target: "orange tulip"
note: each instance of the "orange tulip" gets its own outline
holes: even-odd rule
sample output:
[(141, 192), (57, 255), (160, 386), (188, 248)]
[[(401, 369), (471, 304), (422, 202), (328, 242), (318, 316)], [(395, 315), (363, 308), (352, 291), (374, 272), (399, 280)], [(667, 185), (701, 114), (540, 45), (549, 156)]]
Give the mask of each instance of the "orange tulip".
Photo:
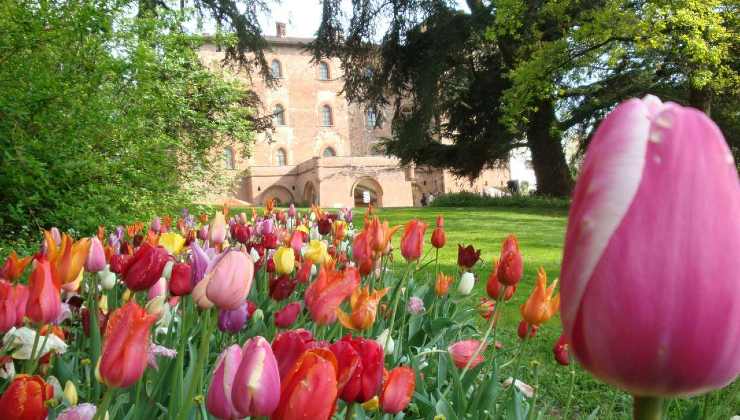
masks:
[(366, 226), (368, 233), (370, 245), (372, 250), (375, 254), (375, 258), (377, 258), (385, 252), (392, 237), (401, 226), (389, 227), (387, 220), (381, 223), (378, 217), (373, 217)]
[(360, 276), (358, 270), (353, 267), (348, 268), (341, 272), (335, 270), (333, 266), (322, 266), (316, 279), (307, 288), (305, 294), (305, 300), (306, 306), (314, 322), (320, 325), (327, 325), (336, 321), (337, 315), (337, 309), (342, 302), (353, 293), (360, 283)]
[(452, 276), (445, 275), (445, 273), (438, 273), (435, 285), (435, 291), (438, 297), (442, 297), (448, 295), (450, 285), (453, 283), (454, 279)]
[(18, 257), (15, 251), (11, 251), (4, 264), (0, 269), (0, 278), (5, 278), (6, 280), (13, 281), (19, 278), (23, 273), (26, 267), (31, 261), (32, 257), (28, 256), (24, 258), (18, 258)]
[(80, 273), (87, 258), (90, 246), (90, 238), (84, 238), (78, 241), (74, 241), (69, 235), (63, 233), (61, 243), (58, 248), (50, 232), (45, 231), (48, 260), (56, 267), (62, 285), (75, 281)]
[(142, 376), (147, 365), (147, 354), (150, 343), (150, 327), (157, 319), (155, 315), (150, 315), (140, 306), (132, 300), (114, 312), (107, 322), (102, 351), (99, 361), (99, 372), (102, 382), (112, 387), (125, 388), (137, 382)]
[(558, 280), (553, 281), (548, 288), (547, 283), (547, 277), (544, 268), (540, 267), (537, 274), (536, 286), (525, 303), (521, 305), (520, 310), (522, 317), (528, 324), (538, 326), (549, 320), (559, 310), (560, 296), (558, 292), (553, 298), (553, 292), (557, 286)]
[(133, 238), (134, 236), (138, 234), (142, 231), (144, 227), (144, 223), (140, 221), (137, 221), (131, 225), (127, 225), (126, 229), (128, 234), (129, 238)]
[(61, 309), (60, 283), (56, 270), (44, 256), (39, 254), (36, 258), (35, 268), (29, 279), (29, 294), (26, 315), (33, 321), (40, 324), (45, 324), (55, 321), (61, 313)]
[(406, 224), (401, 240), (401, 252), (404, 258), (409, 262), (418, 260), (421, 256), (423, 250), (424, 240), (424, 236), (427, 226), (426, 224), (418, 220), (413, 219)]
[(380, 405), (383, 411), (387, 413), (396, 414), (404, 410), (409, 405), (415, 389), (415, 373), (410, 367), (396, 367), (389, 373), (388, 377), (385, 381), (380, 397)]
[(350, 306), (352, 311), (351, 316), (338, 308), (337, 315), (340, 322), (344, 327), (353, 330), (364, 330), (370, 328), (375, 321), (377, 312), (378, 304), (381, 298), (388, 292), (388, 288), (380, 290), (376, 290), (371, 293), (368, 286), (357, 288), (352, 294), (350, 301)]
[(319, 420), (330, 419), (334, 411), (338, 393), (338, 383), (337, 379), (338, 363), (333, 353), (325, 348), (319, 348), (305, 351), (295, 363), (292, 368), (281, 383), (280, 401), (276, 410), (272, 415), (271, 420)]
[(45, 419), (48, 411), (46, 401), (50, 400), (54, 395), (53, 387), (45, 382), (40, 376), (36, 375), (19, 374), (12, 381), (0, 398), (0, 412), (4, 420), (26, 420)]

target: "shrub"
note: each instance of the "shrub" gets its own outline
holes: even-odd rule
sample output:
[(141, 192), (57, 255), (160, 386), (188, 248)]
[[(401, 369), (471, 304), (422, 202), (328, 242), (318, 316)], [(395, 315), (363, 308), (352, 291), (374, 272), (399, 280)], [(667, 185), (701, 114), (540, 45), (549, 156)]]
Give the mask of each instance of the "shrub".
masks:
[(526, 196), (522, 195), (498, 197), (485, 196), (470, 192), (460, 192), (441, 195), (435, 198), (431, 204), (432, 207), (504, 207), (527, 208), (537, 208), (558, 209), (567, 210), (570, 205), (570, 199), (539, 196)]

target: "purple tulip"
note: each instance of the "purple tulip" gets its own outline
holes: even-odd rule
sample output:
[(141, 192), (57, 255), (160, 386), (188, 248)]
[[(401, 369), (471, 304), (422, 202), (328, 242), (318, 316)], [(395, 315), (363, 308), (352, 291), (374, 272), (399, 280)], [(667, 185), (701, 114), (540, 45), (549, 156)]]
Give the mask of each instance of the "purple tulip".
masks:
[(588, 149), (570, 210), (561, 274), (562, 320), (566, 337), (575, 355), (584, 367), (596, 376), (637, 396), (652, 397), (694, 394), (725, 386), (740, 374), (740, 272), (740, 180), (731, 153), (718, 127), (703, 113), (649, 96), (642, 100), (633, 99), (620, 104), (600, 125)]
[(197, 241), (193, 241), (190, 247), (192, 252), (191, 257), (191, 264), (192, 270), (191, 272), (193, 285), (195, 285), (202, 280), (210, 263), (210, 259), (207, 253), (198, 245)]
[(218, 327), (221, 331), (231, 333), (233, 334), (238, 332), (243, 328), (247, 321), (248, 317), (248, 310), (247, 303), (245, 302), (239, 307), (232, 310), (219, 310)]
[(95, 415), (97, 410), (95, 405), (88, 403), (81, 403), (81, 404), (68, 408), (61, 412), (56, 418), (58, 420), (92, 420)]
[(243, 356), (233, 382), (232, 395), (233, 405), (242, 417), (270, 416), (275, 410), (280, 400), (280, 377), (277, 363), (269, 342), (262, 337), (258, 336), (247, 341), (244, 345), (242, 351)]
[(161, 219), (157, 216), (155, 216), (152, 220), (150, 224), (150, 229), (155, 232), (159, 233), (160, 232), (162, 227), (161, 223)]
[(242, 360), (242, 350), (239, 345), (235, 344), (226, 348), (219, 357), (216, 363), (216, 368), (210, 385), (208, 391), (206, 401), (206, 407), (209, 413), (216, 417), (227, 420), (234, 419), (238, 419), (244, 417), (238, 413), (232, 402), (232, 387), (237, 371)]
[(261, 234), (264, 235), (268, 235), (273, 233), (274, 231), (274, 227), (273, 220), (272, 218), (268, 218), (264, 220), (263, 220), (261, 224)]

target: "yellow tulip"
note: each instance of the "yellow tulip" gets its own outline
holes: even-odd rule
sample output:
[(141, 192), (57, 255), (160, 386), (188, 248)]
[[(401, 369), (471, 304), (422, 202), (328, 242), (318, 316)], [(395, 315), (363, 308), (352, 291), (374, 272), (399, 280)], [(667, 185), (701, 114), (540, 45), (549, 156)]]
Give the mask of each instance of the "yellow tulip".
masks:
[(275, 269), (278, 274), (288, 274), (292, 273), (295, 267), (295, 255), (293, 249), (290, 247), (279, 247), (273, 256), (273, 260), (275, 264)]
[(179, 234), (175, 232), (167, 232), (160, 235), (159, 240), (159, 245), (163, 246), (171, 255), (176, 255), (180, 253), (186, 241), (184, 237)]
[(304, 257), (311, 259), (314, 263), (319, 264), (324, 264), (329, 260), (329, 256), (326, 243), (319, 240), (311, 240), (304, 254)]
[(71, 406), (77, 405), (78, 400), (78, 396), (76, 388), (73, 382), (69, 381), (66, 381), (63, 393), (65, 397)]

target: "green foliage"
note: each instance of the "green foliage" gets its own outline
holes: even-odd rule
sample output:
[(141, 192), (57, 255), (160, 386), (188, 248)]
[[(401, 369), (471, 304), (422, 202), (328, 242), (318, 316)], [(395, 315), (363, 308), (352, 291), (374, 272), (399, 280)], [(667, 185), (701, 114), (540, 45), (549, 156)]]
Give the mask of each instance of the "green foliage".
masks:
[(441, 195), (435, 198), (430, 206), (433, 207), (490, 207), (513, 208), (550, 209), (567, 210), (570, 205), (570, 200), (566, 198), (516, 195), (516, 196), (491, 197), (469, 192), (460, 192)]
[(200, 63), (195, 52), (199, 41), (179, 30), (182, 16), (163, 12), (157, 19), (128, 18), (129, 2), (111, 1), (102, 2), (82, 1), (33, 5), (6, 1), (0, 8), (0, 94), (0, 204), (0, 225), (4, 236), (13, 236), (53, 225), (90, 232), (100, 223), (122, 223), (188, 202), (197, 188), (214, 188), (228, 181), (214, 173), (224, 143), (251, 144), (253, 120), (250, 116), (255, 97), (243, 87), (213, 74)]

